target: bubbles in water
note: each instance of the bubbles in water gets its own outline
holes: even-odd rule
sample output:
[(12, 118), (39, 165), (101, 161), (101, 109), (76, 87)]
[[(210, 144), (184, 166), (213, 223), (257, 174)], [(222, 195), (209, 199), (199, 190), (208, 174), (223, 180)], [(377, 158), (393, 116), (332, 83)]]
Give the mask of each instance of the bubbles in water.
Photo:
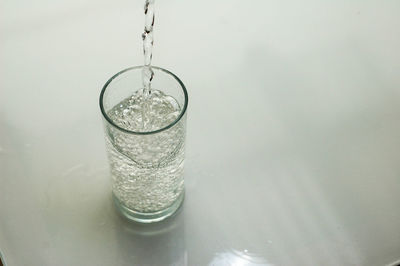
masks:
[[(141, 212), (153, 212), (167, 208), (183, 193), (183, 173), (184, 151), (185, 125), (184, 120), (180, 120), (173, 126), (155, 134), (141, 135), (125, 133), (108, 125), (106, 141), (113, 182), (113, 192), (120, 201), (129, 208)], [(109, 117), (119, 126), (125, 129), (138, 132), (158, 130), (167, 126), (172, 123), (178, 118), (181, 108), (174, 98), (154, 89), (146, 99), (141, 89), (118, 104), (108, 112)], [(142, 120), (143, 101), (146, 101), (146, 121)]]

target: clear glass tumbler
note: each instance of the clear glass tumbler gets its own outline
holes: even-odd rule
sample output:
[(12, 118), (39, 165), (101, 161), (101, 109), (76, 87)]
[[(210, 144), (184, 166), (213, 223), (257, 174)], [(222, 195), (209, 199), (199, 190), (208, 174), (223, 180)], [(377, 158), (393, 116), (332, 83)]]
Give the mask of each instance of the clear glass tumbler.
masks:
[[(176, 109), (161, 123), (162, 127), (145, 130), (132, 130), (132, 123), (123, 119), (125, 115), (137, 116), (137, 123), (145, 121), (140, 114), (136, 113), (137, 101), (129, 106), (129, 101), (136, 99), (137, 91), (142, 90), (142, 66), (127, 68), (111, 77), (104, 86), (100, 95), (100, 107), (103, 117), (106, 145), (112, 180), (112, 187), (114, 202), (120, 212), (129, 219), (145, 223), (160, 221), (170, 216), (180, 207), (184, 197), (184, 180), (183, 175), (186, 128), (186, 111), (188, 104), (188, 96), (185, 86), (179, 78), (168, 70), (153, 66), (154, 76), (151, 84), (152, 88), (150, 94), (156, 107), (149, 106), (146, 110), (154, 115), (166, 106)], [(152, 123), (151, 119), (146, 123)], [(144, 111), (140, 109), (139, 113)]]

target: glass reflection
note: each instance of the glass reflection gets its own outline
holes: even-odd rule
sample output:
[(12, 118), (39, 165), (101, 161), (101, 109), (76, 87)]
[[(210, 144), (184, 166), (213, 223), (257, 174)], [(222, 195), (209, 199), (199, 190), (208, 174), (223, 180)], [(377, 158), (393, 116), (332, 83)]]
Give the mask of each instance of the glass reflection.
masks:
[(123, 230), (118, 230), (117, 236), (119, 245), (118, 249), (122, 252), (121, 257), (130, 258), (129, 264), (134, 265), (187, 265), (187, 256), (185, 248), (184, 229), (184, 216), (181, 208), (174, 216), (164, 221), (153, 224), (139, 224), (128, 220), (122, 217), (119, 217), (119, 223)]

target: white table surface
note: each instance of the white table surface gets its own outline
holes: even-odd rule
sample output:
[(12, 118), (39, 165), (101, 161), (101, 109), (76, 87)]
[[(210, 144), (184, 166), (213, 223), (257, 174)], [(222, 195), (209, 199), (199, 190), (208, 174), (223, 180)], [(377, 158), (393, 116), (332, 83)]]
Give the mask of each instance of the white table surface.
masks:
[(133, 224), (120, 217), (113, 208), (98, 99), (99, 92), (106, 80), (121, 69), (142, 63), (140, 35), (143, 29), (143, 0), (89, 1), (20, 1), (2, 0), (0, 11), (0, 250), (7, 265), (226, 265), (387, 265), (400, 260), (400, 1), (243, 1), (225, 0), (180, 1), (176, 0), (156, 1), (156, 12), (154, 64), (175, 72), (186, 84), (189, 94), (186, 169), (186, 197), (183, 207), (175, 217), (162, 223), (148, 226)]

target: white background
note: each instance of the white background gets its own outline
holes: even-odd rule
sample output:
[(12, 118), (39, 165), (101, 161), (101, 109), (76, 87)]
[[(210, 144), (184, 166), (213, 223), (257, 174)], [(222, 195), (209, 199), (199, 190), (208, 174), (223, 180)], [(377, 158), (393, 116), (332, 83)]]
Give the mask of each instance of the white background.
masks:
[(160, 224), (145, 226), (132, 224), (119, 217), (111, 204), (110, 187), (98, 98), (101, 87), (110, 76), (127, 67), (142, 64), (143, 0), (92, 1), (21, 1), (2, 0), (0, 8), (0, 250), (8, 265), (358, 265), (386, 265), (400, 259), (400, 1), (243, 1), (225, 0), (180, 1), (174, 0), (156, 1), (155, 45), (153, 63), (177, 74), (186, 85), (189, 93), (186, 172), (186, 197), (183, 208), (174, 218)]

